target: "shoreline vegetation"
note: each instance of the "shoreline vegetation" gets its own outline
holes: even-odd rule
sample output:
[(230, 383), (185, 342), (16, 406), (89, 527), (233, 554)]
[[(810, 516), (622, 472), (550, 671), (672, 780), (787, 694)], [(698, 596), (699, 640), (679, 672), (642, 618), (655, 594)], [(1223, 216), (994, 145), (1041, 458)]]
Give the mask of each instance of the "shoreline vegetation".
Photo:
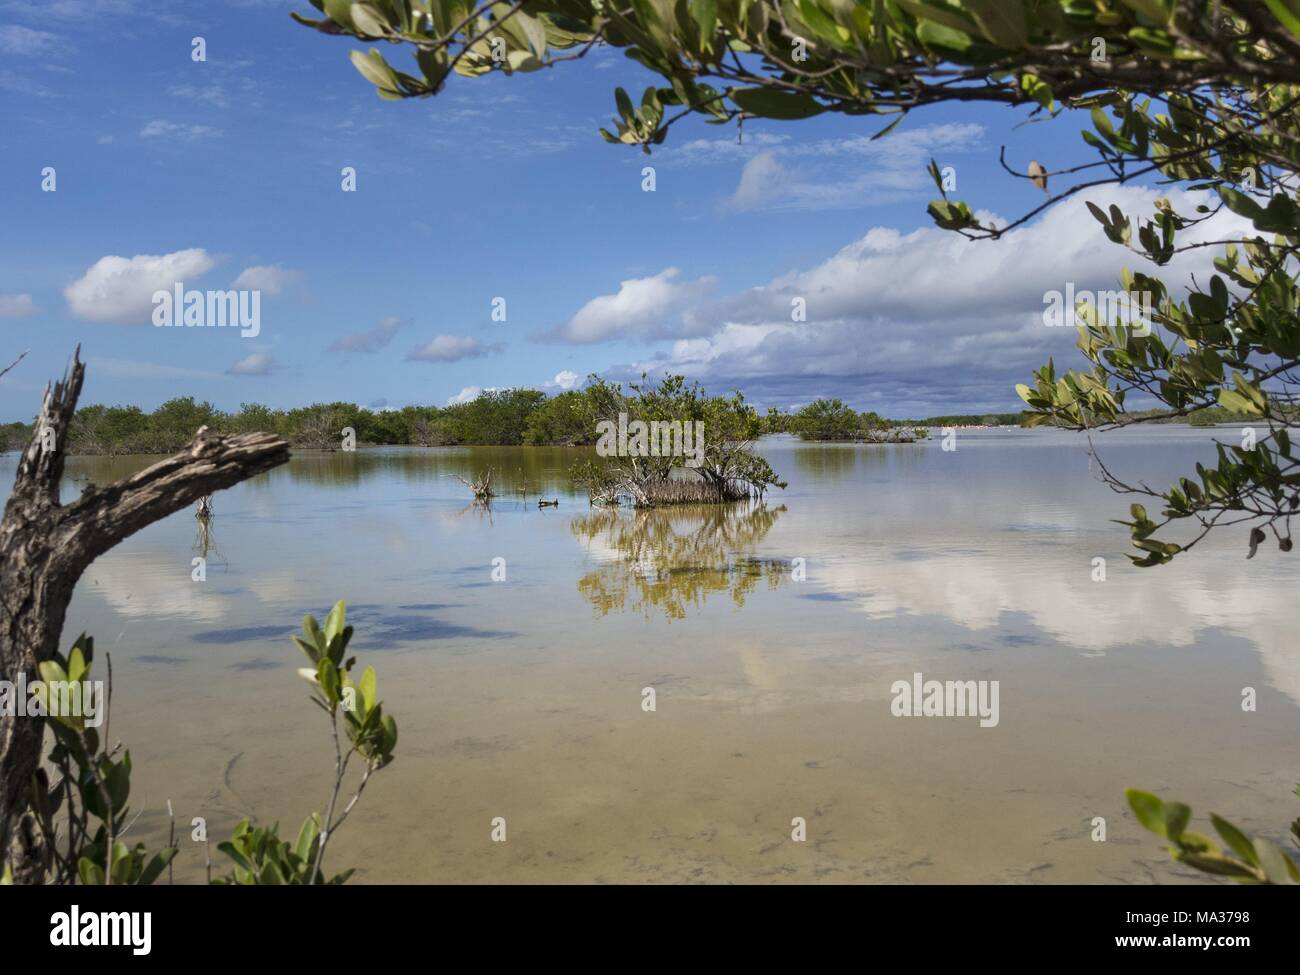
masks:
[[(357, 446), (595, 446), (599, 439), (598, 423), (606, 418), (607, 408), (621, 394), (621, 386), (593, 378), (585, 388), (549, 395), (540, 390), (521, 388), (486, 391), (472, 401), (444, 406), (409, 405), (399, 408), (367, 408), (344, 400), (281, 410), (257, 403), (244, 403), (233, 412), (187, 396), (171, 398), (150, 413), (137, 406), (93, 404), (78, 409), (68, 431), (68, 454), (102, 456), (167, 454), (186, 447), (201, 426), (218, 435), (258, 432), (275, 433), (298, 449), (341, 450), (344, 428), (352, 428)], [(759, 435), (790, 433), (810, 441), (912, 442), (927, 435), (926, 427), (1017, 425), (1027, 412), (938, 416), (914, 420), (891, 420), (872, 413), (857, 413), (841, 401), (821, 399), (792, 412), (771, 408), (757, 417)], [(34, 433), (33, 423), (12, 422), (0, 425), (0, 450), (23, 449)], [(685, 421), (696, 417), (669, 417)]]
[[(137, 406), (88, 405), (76, 411), (65, 435), (69, 455), (108, 456), (167, 454), (183, 449), (201, 428), (219, 436), (269, 431), (299, 450), (335, 451), (378, 446), (551, 446), (595, 448), (568, 470), (569, 484), (595, 507), (655, 507), (763, 502), (769, 489), (787, 485), (754, 448), (759, 439), (770, 434), (791, 434), (808, 443), (911, 445), (929, 439), (931, 428), (1022, 427), (1033, 413), (953, 414), (914, 420), (895, 420), (857, 410), (839, 399), (820, 398), (789, 412), (772, 407), (761, 415), (738, 390), (727, 396), (712, 396), (680, 375), (622, 386), (592, 375), (582, 387), (550, 395), (540, 390), (521, 388), (485, 391), (472, 401), (447, 405), (369, 409), (343, 401), (284, 410), (247, 402), (231, 414), (192, 397), (175, 397), (148, 414)], [(461, 479), (477, 504), (489, 505), (494, 495), (491, 468)], [(0, 448), (20, 449), (34, 434), (31, 424), (0, 425)], [(1228, 411), (1215, 408), (1192, 415), (1190, 423), (1205, 426), (1234, 419)], [(1176, 420), (1151, 412), (1147, 423)]]
[[(352, 428), (357, 446), (595, 446), (599, 438), (597, 426), (613, 396), (623, 395), (619, 386), (593, 378), (586, 387), (549, 396), (541, 390), (522, 388), (486, 391), (473, 401), (441, 407), (412, 405), (399, 408), (367, 408), (348, 402), (319, 403), (291, 409), (276, 409), (257, 403), (245, 403), (231, 413), (189, 396), (170, 399), (149, 413), (136, 406), (91, 404), (77, 410), (68, 431), (68, 455), (109, 456), (170, 454), (186, 447), (201, 426), (220, 436), (267, 431), (282, 437), (297, 449), (341, 450), (344, 428)], [(889, 419), (872, 412), (859, 413), (838, 399), (819, 399), (791, 412), (772, 408), (757, 416), (757, 436), (788, 432), (810, 442), (911, 443), (928, 438), (930, 428), (1022, 426), (1030, 411), (983, 414), (948, 414), (915, 419)], [(1215, 407), (1196, 411), (1185, 417), (1151, 417), (1145, 422), (1185, 422), (1204, 427), (1233, 422), (1250, 423), (1252, 418)], [(33, 423), (13, 422), (0, 425), (0, 452), (23, 449), (34, 434)]]

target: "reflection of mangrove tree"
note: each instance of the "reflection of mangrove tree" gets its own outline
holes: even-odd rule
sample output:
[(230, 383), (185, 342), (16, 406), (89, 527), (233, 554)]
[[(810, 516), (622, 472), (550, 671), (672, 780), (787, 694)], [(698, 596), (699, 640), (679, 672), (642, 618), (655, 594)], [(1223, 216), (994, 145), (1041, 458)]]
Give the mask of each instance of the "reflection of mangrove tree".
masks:
[(862, 452), (853, 445), (825, 445), (820, 444), (805, 446), (790, 452), (795, 465), (801, 473), (813, 480), (838, 481), (852, 473), (857, 466), (859, 457)]
[[(455, 448), (362, 448), (355, 451), (310, 452), (296, 450), (288, 467), (272, 475), (319, 485), (346, 485), (387, 478), (410, 482), (435, 481), (447, 477), (473, 482), (488, 468), (493, 469), (491, 491), (501, 497), (554, 496), (567, 488), (569, 481), (567, 472), (575, 461), (591, 454), (590, 448), (566, 448), (542, 447), (523, 449), (516, 447), (475, 446)], [(451, 489), (453, 485), (430, 486), (433, 490)], [(453, 492), (459, 496), (462, 492), (456, 487)]]
[(924, 464), (925, 451), (904, 447), (875, 446), (858, 443), (802, 443), (788, 454), (796, 468), (809, 480), (835, 482), (851, 475), (868, 481), (898, 477), (902, 471)]
[(762, 580), (772, 589), (790, 574), (790, 564), (784, 560), (756, 558), (752, 553), (785, 508), (741, 503), (646, 509), (601, 509), (573, 520), (570, 529), (603, 563), (580, 579), (577, 587), (602, 616), (629, 607), (640, 610), (648, 620), (658, 607), (670, 620), (684, 618), (689, 607), (700, 607), (710, 594), (727, 592), (738, 607)]

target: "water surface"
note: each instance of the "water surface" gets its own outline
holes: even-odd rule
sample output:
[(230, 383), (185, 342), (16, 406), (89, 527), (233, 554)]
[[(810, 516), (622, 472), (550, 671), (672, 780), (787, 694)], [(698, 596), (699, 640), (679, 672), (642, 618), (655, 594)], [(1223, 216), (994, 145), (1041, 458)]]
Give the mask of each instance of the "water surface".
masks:
[[(1174, 865), (1125, 810), (1123, 788), (1139, 785), (1280, 840), (1294, 816), (1300, 712), (1300, 657), (1289, 621), (1297, 563), (1269, 549), (1247, 563), (1245, 530), (1225, 531), (1161, 570), (1129, 567), (1126, 499), (1094, 480), (1083, 438), (1051, 431), (961, 431), (953, 453), (938, 445), (810, 445), (769, 437), (760, 448), (790, 485), (757, 505), (642, 512), (594, 510), (567, 489), (564, 473), (580, 452), (556, 448), (381, 449), (295, 456), (291, 464), (220, 494), (206, 540), (187, 511), (152, 526), (96, 561), (76, 589), (64, 642), (85, 629), (114, 657), (113, 735), (132, 749), (137, 837), (161, 843), (170, 798), (185, 837), (192, 816), (205, 816), (215, 844), (244, 815), (293, 833), (304, 815), (325, 805), (333, 756), (326, 725), (294, 670), (305, 662), (288, 639), (303, 615), (347, 598), (360, 663), (377, 667), (381, 696), (401, 727), (396, 762), (376, 778), (332, 849), (333, 867), (356, 865), (362, 881), (1180, 882), (1197, 876)], [(1160, 486), (1212, 455), (1211, 437), (1238, 433), (1163, 427), (1106, 433), (1097, 441), (1112, 471)], [(928, 678), (1000, 681), (1000, 723), (990, 729), (973, 719), (892, 717), (890, 685), (919, 671)], [(65, 498), (84, 480), (102, 484), (147, 465), (149, 458), (73, 458)], [(470, 505), (461, 477), (492, 465), (503, 495), (487, 510)], [(177, 879), (202, 877), (203, 848), (183, 841)], [(191, 559), (207, 550), (207, 581), (191, 582)], [(491, 819), (506, 818), (508, 842), (490, 842)], [(807, 820), (807, 843), (790, 840), (793, 817)], [(1244, 687), (1257, 691), (1258, 711), (1241, 711)], [(1092, 841), (1094, 816), (1106, 818), (1107, 841)], [(645, 687), (655, 688), (657, 711), (641, 710)], [(1106, 559), (1107, 581), (1092, 581), (1096, 557)], [(494, 559), (504, 559), (505, 581), (492, 581)], [(536, 508), (536, 497), (559, 498), (559, 508)]]

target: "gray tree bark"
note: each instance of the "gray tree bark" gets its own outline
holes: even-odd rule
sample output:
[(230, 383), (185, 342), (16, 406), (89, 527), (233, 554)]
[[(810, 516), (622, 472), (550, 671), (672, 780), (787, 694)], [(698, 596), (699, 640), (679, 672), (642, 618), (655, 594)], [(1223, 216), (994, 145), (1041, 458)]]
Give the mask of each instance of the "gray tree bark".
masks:
[[(107, 487), (89, 487), (75, 500), (61, 505), (59, 495), (68, 429), (83, 385), (84, 369), (77, 348), (62, 381), (47, 387), (32, 441), (22, 455), (0, 527), (0, 679), (14, 681), (24, 672), (28, 681), (37, 679), (37, 666), (57, 650), (67, 610), (77, 580), (94, 559), (140, 529), (194, 503), (200, 497), (235, 484), (288, 461), (288, 443), (272, 434), (260, 433), (226, 437), (209, 435), (202, 427), (188, 449)], [(31, 784), (41, 758), (44, 718), (0, 716), (0, 862), (8, 859), (16, 883), (41, 883), (49, 857), (28, 808)]]

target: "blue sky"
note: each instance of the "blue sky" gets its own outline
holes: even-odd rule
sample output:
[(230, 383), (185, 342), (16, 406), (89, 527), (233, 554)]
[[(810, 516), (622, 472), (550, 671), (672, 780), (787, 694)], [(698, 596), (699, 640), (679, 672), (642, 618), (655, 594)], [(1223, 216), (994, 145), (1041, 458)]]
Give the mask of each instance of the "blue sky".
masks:
[[(1017, 166), (1038, 157), (1051, 169), (1085, 159), (1073, 120), (1021, 126), (1026, 110), (958, 105), (915, 114), (885, 139), (871, 142), (878, 120), (821, 117), (801, 123), (747, 122), (742, 145), (733, 130), (688, 120), (651, 157), (601, 141), (619, 84), (638, 95), (651, 78), (615, 50), (533, 74), (455, 81), (434, 100), (383, 102), (347, 61), (355, 41), (325, 36), (291, 22), (287, 10), (314, 13), (306, 2), (189, 3), (136, 0), (0, 2), (0, 352), (30, 355), (0, 386), (0, 420), (30, 419), (46, 379), (59, 373), (77, 342), (90, 366), (82, 403), (132, 403), (148, 408), (176, 395), (194, 395), (227, 409), (252, 401), (283, 407), (340, 398), (368, 405), (440, 404), (493, 387), (562, 388), (594, 372), (622, 381), (643, 372), (684, 372), (717, 392), (739, 386), (759, 405), (793, 406), (827, 395), (892, 416), (1017, 409), (1013, 386), (1050, 355), (1075, 365), (1072, 331), (1042, 327), (1042, 292), (1056, 287), (1113, 287), (1117, 269), (1141, 263), (1105, 240), (1077, 201), (998, 243), (970, 243), (932, 228), (924, 206), (936, 194), (924, 167), (931, 156), (957, 170), (957, 197), (1003, 216), (1016, 216), (1044, 199), (1040, 191), (1000, 170), (999, 146)], [(149, 324), (149, 295), (176, 279), (193, 288), (258, 287), (262, 294), (260, 335), (246, 338), (234, 329), (160, 329)], [(1095, 193), (1093, 199), (1132, 201), (1151, 193), (1132, 187)], [(356, 167), (357, 192), (339, 188), (344, 166)], [(190, 59), (195, 35), (206, 40), (207, 62)], [(790, 321), (794, 297), (806, 301), (807, 321)], [(641, 190), (645, 165), (655, 166), (655, 192)], [(56, 191), (41, 191), (43, 168), (56, 171)], [(506, 301), (506, 322), (491, 321), (492, 301)]]

